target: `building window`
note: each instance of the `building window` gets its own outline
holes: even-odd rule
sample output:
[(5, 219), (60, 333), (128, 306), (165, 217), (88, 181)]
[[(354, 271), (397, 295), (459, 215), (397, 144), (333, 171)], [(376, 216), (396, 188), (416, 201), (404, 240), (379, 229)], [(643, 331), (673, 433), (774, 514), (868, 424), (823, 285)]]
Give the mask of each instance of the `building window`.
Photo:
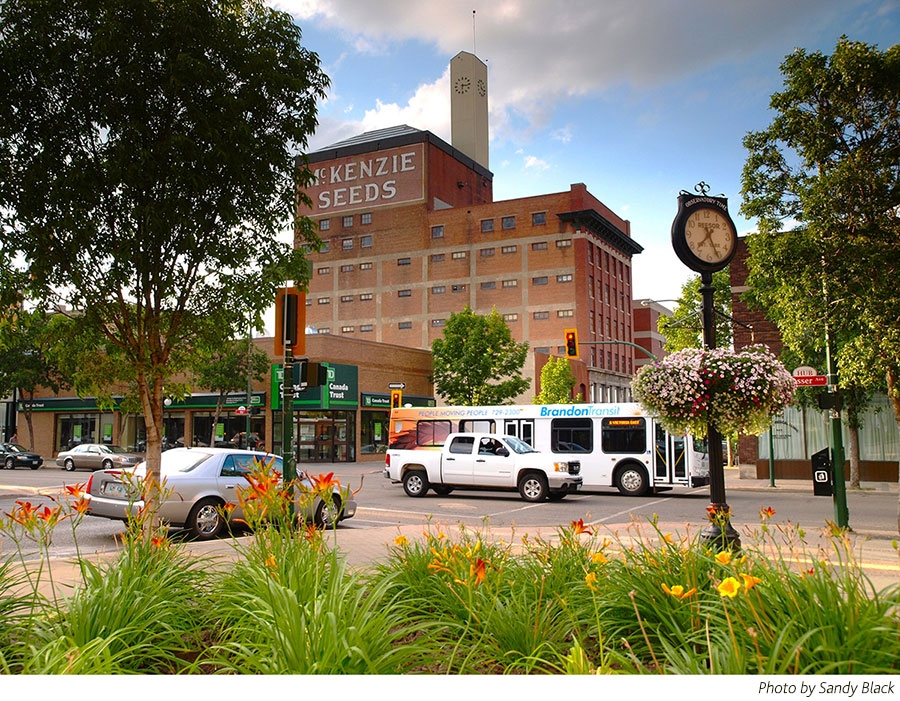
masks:
[(496, 285), (497, 284), (493, 281), (490, 281), (486, 282), (482, 282), (480, 286), (482, 290), (495, 289)]
[(570, 309), (565, 310), (558, 310), (557, 313), (558, 318), (569, 318), (574, 317), (574, 310)]
[(435, 254), (431, 255), (430, 259), (432, 263), (443, 262), (445, 259), (445, 254), (441, 253), (442, 254)]
[(573, 274), (561, 274), (556, 276), (556, 281), (559, 283), (567, 283), (573, 281)]
[(342, 225), (344, 228), (348, 228), (353, 226), (353, 218), (352, 214), (347, 216), (342, 217)]
[(368, 248), (372, 247), (372, 235), (365, 235), (360, 237), (360, 248)]
[(513, 254), (517, 252), (517, 245), (509, 245), (501, 247), (501, 254)]
[(452, 259), (465, 259), (467, 256), (467, 252), (465, 251), (457, 251), (452, 253)]
[(434, 286), (431, 290), (432, 294), (441, 294), (445, 293), (446, 289), (445, 286)]
[(548, 248), (547, 242), (536, 242), (531, 245), (531, 249), (534, 251), (547, 250)]
[(484, 249), (480, 249), (480, 256), (483, 257), (487, 257), (494, 256), (495, 254), (495, 249), (493, 248), (482, 248)]
[(549, 311), (538, 311), (533, 313), (533, 319), (538, 320), (544, 320), (549, 319)]
[(359, 268), (361, 270), (371, 270), (373, 266), (374, 265), (370, 262), (360, 263)]
[(557, 240), (556, 244), (557, 248), (566, 248), (572, 246), (572, 239), (563, 239), (561, 240)]
[(494, 223), (493, 219), (486, 219), (481, 221), (481, 230), (483, 233), (492, 232), (494, 231)]
[(328, 297), (322, 297), (317, 299), (318, 303), (318, 304), (323, 305), (330, 304), (332, 300)]
[(360, 332), (362, 333), (366, 333), (371, 332), (375, 329), (374, 328), (372, 324), (364, 324), (360, 326)]
[(398, 328), (402, 330), (411, 329), (412, 327), (412, 322), (410, 321), (406, 321), (404, 322), (399, 322), (398, 327)]
[(403, 258), (399, 258), (397, 262), (398, 266), (404, 266), (411, 265), (411, 258), (407, 257)]
[(443, 319), (433, 319), (431, 322), (432, 327), (441, 327), (445, 325), (445, 320)]
[(353, 333), (354, 331), (354, 327), (352, 326), (343, 326), (341, 329), (341, 333)]
[(320, 253), (326, 253), (330, 251), (330, 241), (327, 241), (327, 240), (322, 242), (322, 246), (319, 250)]
[(342, 240), (342, 250), (352, 250), (353, 246), (353, 238), (346, 238)]
[(412, 295), (412, 291), (413, 290), (409, 289), (398, 290), (398, 297), (411, 297)]
[(321, 327), (316, 330), (317, 334), (327, 335), (331, 335), (331, 331), (330, 327)]
[(354, 268), (354, 265), (350, 264), (345, 264), (347, 265), (342, 265), (340, 268), (340, 272), (344, 273), (353, 272)]
[(548, 283), (548, 277), (544, 276), (539, 276), (541, 277), (537, 277), (533, 278), (533, 285), (547, 285)]
[(432, 239), (443, 238), (444, 234), (444, 226), (442, 225), (431, 226), (431, 235)]
[(353, 302), (354, 300), (354, 296), (352, 295), (343, 295), (345, 296), (341, 296), (340, 300), (342, 303), (346, 303)]
[(505, 314), (503, 315), (504, 321), (509, 322), (517, 322), (518, 320), (518, 314), (516, 313), (511, 313), (509, 314)]
[(321, 267), (317, 269), (317, 274), (320, 275), (330, 275), (331, 273), (331, 268), (326, 266), (327, 267)]
[(361, 224), (364, 225), (368, 225), (372, 223), (372, 213), (364, 213), (362, 214), (361, 215)]
[(537, 226), (546, 225), (546, 212), (536, 212), (532, 214), (532, 226)]
[(502, 229), (506, 230), (515, 228), (516, 222), (515, 216), (506, 216), (501, 218), (501, 223)]
[(514, 288), (518, 286), (518, 280), (514, 279), (506, 280), (502, 281), (502, 288)]
[(457, 284), (452, 286), (452, 292), (456, 293), (461, 292), (465, 292), (467, 287), (465, 284)]
[(329, 230), (330, 228), (330, 220), (328, 219), (323, 219), (319, 221), (319, 229), (322, 231)]
[(359, 295), (359, 300), (362, 301), (370, 301), (374, 298), (372, 293), (363, 293)]

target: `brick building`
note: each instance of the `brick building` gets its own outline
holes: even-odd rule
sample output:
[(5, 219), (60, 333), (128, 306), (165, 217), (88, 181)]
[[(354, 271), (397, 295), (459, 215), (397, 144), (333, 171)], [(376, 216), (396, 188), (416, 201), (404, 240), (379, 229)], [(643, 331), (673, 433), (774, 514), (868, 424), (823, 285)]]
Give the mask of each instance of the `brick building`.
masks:
[(494, 202), (493, 175), (487, 168), (487, 70), (477, 58), (464, 52), (451, 61), (453, 145), (428, 132), (402, 126), (363, 134), (308, 155), (317, 182), (307, 190), (313, 206), (301, 212), (317, 221), (324, 248), (311, 254), (312, 275), (306, 299), (306, 326), (318, 334), (332, 334), (427, 350), (440, 335), (449, 316), (467, 306), (480, 315), (495, 309), (504, 317), (516, 340), (529, 342), (533, 360), (523, 371), (533, 380), (530, 393), (518, 399), (527, 402), (539, 388), (540, 369), (550, 355), (563, 354), (563, 329), (578, 328), (582, 358), (572, 364), (579, 382), (574, 391), (590, 401), (621, 401), (630, 398), (630, 381), (636, 365), (634, 348), (619, 341), (634, 342), (631, 260), (643, 248), (631, 238), (630, 226), (579, 183), (566, 191)]

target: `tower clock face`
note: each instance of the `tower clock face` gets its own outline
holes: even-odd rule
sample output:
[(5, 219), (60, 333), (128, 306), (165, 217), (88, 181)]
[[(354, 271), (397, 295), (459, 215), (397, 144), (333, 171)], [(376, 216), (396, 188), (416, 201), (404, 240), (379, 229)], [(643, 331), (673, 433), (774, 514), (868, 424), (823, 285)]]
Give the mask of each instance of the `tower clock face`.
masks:
[(471, 80), (466, 76), (461, 76), (455, 81), (454, 89), (457, 94), (464, 94), (468, 92), (471, 86)]
[(686, 219), (684, 236), (687, 249), (700, 261), (706, 264), (716, 265), (730, 259), (736, 244), (736, 233), (730, 218), (716, 209), (708, 207), (703, 207), (693, 211)]

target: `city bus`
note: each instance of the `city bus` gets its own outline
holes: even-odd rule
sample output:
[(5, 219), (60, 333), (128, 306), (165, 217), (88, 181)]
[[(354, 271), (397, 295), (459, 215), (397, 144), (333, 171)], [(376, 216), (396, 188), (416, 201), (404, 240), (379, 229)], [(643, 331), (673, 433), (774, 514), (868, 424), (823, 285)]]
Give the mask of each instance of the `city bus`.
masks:
[(433, 449), (442, 445), (447, 435), (454, 432), (487, 432), (516, 436), (537, 450), (581, 460), (582, 492), (599, 491), (612, 487), (624, 494), (638, 496), (679, 486), (696, 487), (709, 484), (709, 465), (704, 443), (693, 439), (690, 435), (671, 435), (637, 403), (611, 403), (603, 404), (508, 405), (500, 406), (405, 407), (392, 409), (389, 434), (389, 449)]

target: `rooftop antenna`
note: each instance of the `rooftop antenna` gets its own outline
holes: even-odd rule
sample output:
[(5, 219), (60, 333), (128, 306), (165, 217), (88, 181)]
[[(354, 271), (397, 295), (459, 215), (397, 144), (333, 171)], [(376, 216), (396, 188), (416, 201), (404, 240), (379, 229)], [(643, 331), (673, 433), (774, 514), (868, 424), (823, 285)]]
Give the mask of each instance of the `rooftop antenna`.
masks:
[(473, 54), (477, 56), (476, 43), (476, 24), (475, 22), (476, 10), (473, 9), (472, 13), (473, 33)]

